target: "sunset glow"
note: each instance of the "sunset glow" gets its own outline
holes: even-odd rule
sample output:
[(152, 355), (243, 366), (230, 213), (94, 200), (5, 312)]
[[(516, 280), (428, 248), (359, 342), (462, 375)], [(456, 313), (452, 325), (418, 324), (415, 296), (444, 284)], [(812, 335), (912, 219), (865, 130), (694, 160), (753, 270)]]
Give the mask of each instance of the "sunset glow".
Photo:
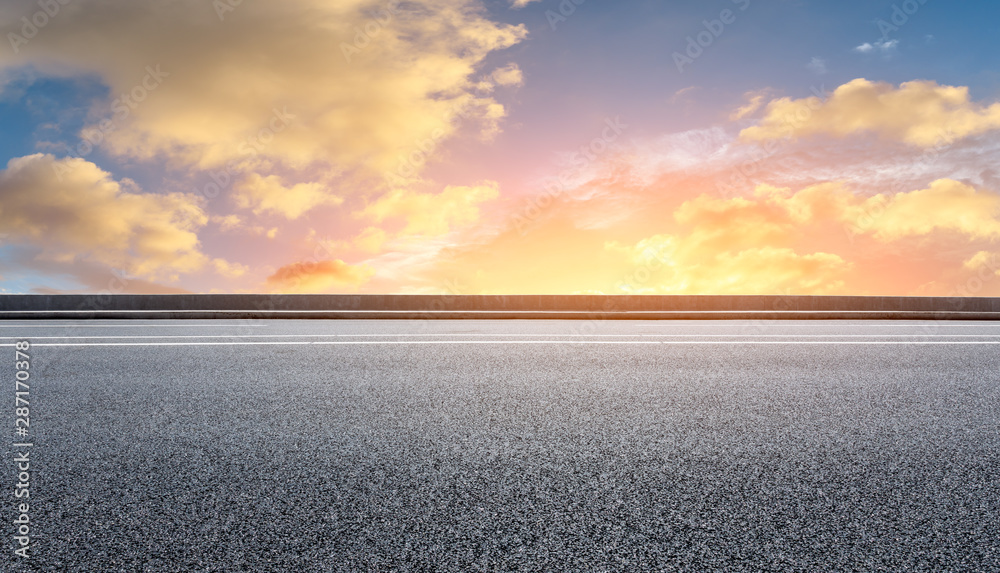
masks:
[(287, 0), (280, 2), (218, 0), (54, 0), (48, 3), (6, 2), (0, 10), (0, 292), (214, 292), (518, 294), (756, 294), (1000, 296), (1000, 80), (996, 57), (999, 7), (993, 2), (731, 0), (645, 3), (555, 0)]

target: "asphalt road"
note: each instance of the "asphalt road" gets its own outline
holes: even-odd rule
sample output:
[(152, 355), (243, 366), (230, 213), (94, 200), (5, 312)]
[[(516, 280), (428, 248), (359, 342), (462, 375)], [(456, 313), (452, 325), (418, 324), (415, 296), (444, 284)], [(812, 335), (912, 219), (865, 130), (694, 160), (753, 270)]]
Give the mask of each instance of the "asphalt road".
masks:
[[(2, 571), (693, 571), (1000, 571), (1000, 323), (768, 322), (354, 321), (0, 323), (4, 449)], [(15, 340), (30, 340), (30, 433), (14, 438), (14, 347)], [(14, 556), (17, 475), (14, 458), (30, 451), (30, 561)]]

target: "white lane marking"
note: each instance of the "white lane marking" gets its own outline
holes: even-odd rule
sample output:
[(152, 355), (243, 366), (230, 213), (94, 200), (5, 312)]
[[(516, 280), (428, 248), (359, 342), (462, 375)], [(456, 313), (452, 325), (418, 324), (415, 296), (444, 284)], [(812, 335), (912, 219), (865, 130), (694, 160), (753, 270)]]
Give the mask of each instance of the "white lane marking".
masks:
[[(385, 345), (574, 345), (819, 345), (1000, 345), (1000, 341), (886, 341), (882, 340), (856, 341), (831, 340), (827, 341), (806, 341), (736, 340), (732, 341), (722, 340), (616, 341), (601, 340), (583, 341), (549, 340), (494, 340), (490, 341), (478, 340), (453, 340), (443, 341), (388, 340), (384, 341), (298, 341), (288, 342), (282, 341), (210, 342), (156, 342), (134, 343), (123, 342), (107, 343), (41, 343), (31, 345), (35, 347), (155, 347), (178, 346), (344, 346)], [(14, 347), (14, 344), (0, 344), (0, 347)]]
[[(218, 327), (241, 328), (249, 327), (260, 328), (273, 326), (272, 322), (289, 322), (288, 320), (248, 319), (234, 319), (230, 322), (221, 324), (189, 323), (173, 324), (173, 320), (164, 320), (151, 323), (135, 323), (128, 321), (113, 323), (95, 324), (53, 323), (47, 324), (36, 321), (29, 323), (16, 323), (0, 320), (0, 328), (49, 328), (53, 329), (76, 328), (207, 328)], [(874, 320), (858, 322), (854, 321), (837, 321), (839, 325), (852, 327), (931, 327), (938, 329), (949, 328), (959, 330), (978, 328), (1000, 328), (1000, 322), (952, 321), (899, 322)], [(753, 324), (774, 327), (807, 328), (815, 325), (815, 321), (779, 320), (756, 321), (752, 320), (701, 320), (681, 321), (690, 325), (706, 326), (710, 325), (740, 325)], [(419, 320), (359, 320), (313, 320), (308, 322), (349, 323), (368, 323), (391, 322), (395, 323), (420, 322)], [(507, 322), (549, 323), (558, 322), (569, 324), (581, 323), (585, 321), (550, 319), (539, 319), (537, 320), (516, 320)], [(663, 323), (668, 321), (606, 320), (599, 324), (634, 324), (642, 322), (650, 322)], [(451, 322), (455, 323), (496, 322), (488, 320), (434, 320), (438, 324)], [(631, 336), (633, 335), (591, 334), (571, 336)], [(467, 336), (492, 336), (493, 334), (466, 333)], [(384, 336), (384, 334), (365, 334), (357, 336)], [(434, 336), (434, 334), (423, 334), (420, 336)]]
[[(528, 333), (518, 334), (475, 334), (471, 333), (455, 334), (441, 334), (274, 334), (252, 335), (152, 335), (130, 336), (46, 336), (26, 337), (32, 340), (85, 340), (148, 339), (158, 340), (175, 339), (230, 339), (253, 338), (367, 338), (375, 337), (390, 338), (417, 337), (479, 337), (490, 336), (501, 338), (535, 337), (580, 338), (614, 337), (619, 338), (775, 338), (953, 338), (1000, 338), (1000, 334), (809, 334), (774, 334), (752, 335), (728, 334), (615, 334), (585, 335), (544, 333), (532, 334)], [(0, 336), (0, 340), (7, 339), (20, 339), (25, 337)]]
[(51, 328), (55, 329), (60, 328), (144, 328), (157, 327), (184, 328), (188, 327), (195, 328), (220, 327), (241, 327), (252, 326), (257, 327), (265, 325), (260, 324), (242, 324), (235, 322), (227, 324), (162, 324), (158, 323), (144, 324), (42, 324), (35, 323), (29, 324), (18, 324), (0, 323), (0, 328)]

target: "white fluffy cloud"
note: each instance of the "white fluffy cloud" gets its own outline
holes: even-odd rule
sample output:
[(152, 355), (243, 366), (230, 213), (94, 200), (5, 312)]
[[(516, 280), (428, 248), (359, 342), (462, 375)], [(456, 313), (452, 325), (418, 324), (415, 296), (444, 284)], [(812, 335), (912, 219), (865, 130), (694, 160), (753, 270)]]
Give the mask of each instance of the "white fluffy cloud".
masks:
[(897, 48), (899, 44), (899, 40), (881, 40), (873, 43), (866, 42), (854, 48), (854, 51), (864, 54), (879, 53), (886, 55), (893, 53)]

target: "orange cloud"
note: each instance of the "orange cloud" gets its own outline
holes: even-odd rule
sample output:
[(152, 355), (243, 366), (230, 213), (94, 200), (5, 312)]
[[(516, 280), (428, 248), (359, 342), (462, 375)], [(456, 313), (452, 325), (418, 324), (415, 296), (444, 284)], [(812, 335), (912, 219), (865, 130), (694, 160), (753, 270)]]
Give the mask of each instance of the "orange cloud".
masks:
[(633, 245), (610, 242), (605, 249), (621, 254), (636, 270), (616, 286), (616, 293), (647, 294), (777, 294), (789, 292), (804, 294), (828, 294), (841, 290), (852, 264), (837, 254), (819, 251), (801, 254), (794, 249), (808, 225), (813, 224), (810, 216), (803, 214), (796, 197), (785, 197), (781, 191), (763, 186), (753, 198), (720, 199), (704, 195), (686, 201), (674, 210), (674, 219), (680, 226), (671, 234), (661, 234), (644, 239)]
[[(947, 178), (933, 182), (928, 188), (894, 195), (858, 196), (842, 183), (834, 182), (810, 186), (797, 192), (761, 184), (751, 198), (719, 199), (703, 195), (682, 204), (674, 212), (675, 219), (683, 227), (673, 235), (656, 236), (624, 249), (613, 243), (612, 247), (630, 255), (635, 265), (652, 265), (658, 261), (662, 269), (641, 292), (722, 294), (795, 292), (803, 295), (842, 292), (853, 268), (865, 257), (860, 246), (844, 240), (846, 234), (837, 232), (838, 227), (846, 231), (847, 240), (856, 235), (867, 235), (883, 244), (940, 233), (952, 234), (954, 248), (1000, 238), (1000, 196)], [(814, 251), (801, 255), (793, 248), (821, 244), (835, 252)], [(981, 262), (982, 254), (965, 265)]]
[(266, 285), (271, 292), (291, 293), (321, 293), (346, 290), (353, 291), (369, 280), (374, 273), (373, 269), (363, 266), (352, 266), (339, 259), (314, 262), (298, 262), (283, 267), (267, 278)]
[(617, 285), (616, 294), (779, 294), (790, 292), (805, 294), (828, 294), (844, 288), (844, 274), (851, 269), (851, 264), (834, 254), (820, 252), (801, 255), (790, 248), (748, 246), (738, 250), (717, 252), (699, 242), (694, 234), (686, 236), (657, 236), (646, 239), (631, 247), (622, 247), (614, 243), (608, 245), (609, 249), (618, 251), (627, 256), (636, 269), (628, 278)]
[(769, 103), (764, 117), (758, 125), (744, 129), (739, 136), (745, 141), (756, 141), (824, 134), (841, 137), (867, 132), (875, 133), (884, 138), (926, 148), (948, 144), (964, 138), (1000, 129), (1000, 102), (987, 106), (971, 101), (968, 88), (940, 85), (932, 81), (907, 81), (897, 88), (887, 83), (857, 79), (839, 87), (824, 101), (817, 97), (801, 99), (782, 98)]
[[(468, 244), (445, 250), (426, 275), (430, 285), (423, 290), (444, 292), (446, 285), (460, 284), (467, 294), (601, 292), (611, 294), (952, 294), (970, 274), (982, 281), (982, 265), (996, 262), (985, 249), (1000, 237), (1000, 195), (946, 178), (921, 189), (890, 195), (865, 196), (843, 182), (830, 182), (794, 189), (760, 185), (747, 197), (721, 198), (672, 183), (655, 183), (635, 190), (619, 184), (603, 193), (584, 196), (538, 219), (522, 234), (512, 228), (480, 244)], [(593, 219), (613, 213), (620, 204), (638, 205), (632, 215), (600, 225), (590, 224)], [(976, 294), (1000, 293), (1000, 282), (979, 284)], [(672, 194), (678, 195), (676, 203), (662, 200)], [(996, 265), (985, 276), (994, 277)]]

